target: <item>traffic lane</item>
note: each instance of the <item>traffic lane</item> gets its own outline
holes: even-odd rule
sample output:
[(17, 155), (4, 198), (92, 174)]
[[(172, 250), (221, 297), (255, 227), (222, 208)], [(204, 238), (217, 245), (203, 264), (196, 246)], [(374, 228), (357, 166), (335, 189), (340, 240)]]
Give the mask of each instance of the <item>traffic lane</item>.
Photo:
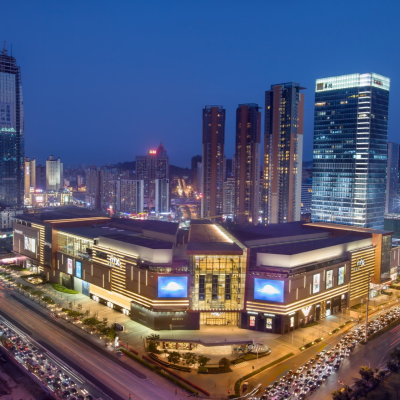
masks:
[[(77, 340), (79, 340), (89, 346), (94, 350), (100, 353), (122, 367), (127, 369), (139, 378), (143, 380), (147, 379), (146, 375), (132, 366), (128, 366), (124, 363), (116, 358), (108, 351), (102, 349), (94, 345), (91, 342), (72, 330), (68, 329), (67, 332)], [(31, 304), (29, 300), (28, 300), (22, 295), (20, 295), (24, 297), (19, 297), (15, 294), (10, 295), (14, 300), (33, 311), (42, 318), (54, 325), (58, 327), (62, 326), (60, 322), (56, 321), (48, 315), (43, 313), (44, 310), (38, 309)]]
[[(95, 397), (100, 398), (103, 396), (103, 392), (99, 390), (84, 380), (66, 365), (61, 362), (51, 354), (44, 348), (40, 344), (33, 342), (31, 337), (26, 335), (23, 331), (15, 326), (11, 322), (4, 318), (4, 320), (2, 317), (1, 321), (4, 325), (9, 328), (13, 331), (15, 335), (19, 336), (22, 341), (26, 344), (32, 345), (40, 350), (47, 359), (57, 367), (57, 370), (61, 370), (64, 374), (68, 375), (70, 379), (77, 383), (78, 387), (86, 389), (88, 393)], [(22, 361), (21, 363), (23, 366), (24, 364)], [(45, 368), (41, 368), (42, 370)]]
[(288, 370), (295, 370), (310, 359), (316, 354), (322, 350), (326, 347), (333, 345), (330, 343), (326, 343), (322, 342), (316, 345), (311, 348), (306, 350), (291, 358), (256, 375), (248, 380), (249, 384), (247, 393), (254, 388), (261, 382), (264, 388), (271, 384), (271, 383), (287, 373)]
[(320, 398), (328, 398), (334, 390), (340, 389), (343, 386), (338, 382), (339, 380), (347, 385), (352, 385), (354, 382), (353, 378), (359, 377), (359, 371), (362, 366), (366, 365), (372, 368), (380, 367), (384, 367), (391, 351), (395, 347), (399, 346), (400, 342), (400, 326), (394, 328), (373, 341), (365, 345), (358, 344), (351, 355), (343, 360), (339, 369), (336, 373), (333, 373), (325, 383), (310, 397), (315, 399)]
[[(145, 385), (141, 384), (138, 378), (105, 357), (100, 356), (97, 352), (93, 352), (93, 348), (84, 345), (79, 341), (73, 341), (66, 332), (58, 327), (48, 323), (48, 321), (41, 321), (36, 313), (27, 312), (18, 302), (17, 306), (8, 304), (9, 309), (3, 310), (8, 314), (7, 312), (11, 312), (19, 321), (23, 326), (28, 325), (33, 333), (33, 337), (43, 342), (54, 350), (56, 348), (49, 343), (55, 343), (56, 347), (62, 350), (59, 353), (66, 362), (72, 365), (77, 366), (83, 376), (90, 375), (89, 380), (97, 381), (102, 390), (106, 393), (113, 391), (114, 395), (109, 394), (114, 398), (126, 398), (127, 394), (134, 393), (136, 399), (167, 399), (171, 396), (165, 397), (165, 392), (160, 392), (158, 387), (153, 389), (149, 384)], [(46, 326), (45, 329), (40, 329), (40, 324), (44, 322)], [(78, 367), (83, 364), (84, 368)], [(157, 392), (153, 392), (156, 388)]]

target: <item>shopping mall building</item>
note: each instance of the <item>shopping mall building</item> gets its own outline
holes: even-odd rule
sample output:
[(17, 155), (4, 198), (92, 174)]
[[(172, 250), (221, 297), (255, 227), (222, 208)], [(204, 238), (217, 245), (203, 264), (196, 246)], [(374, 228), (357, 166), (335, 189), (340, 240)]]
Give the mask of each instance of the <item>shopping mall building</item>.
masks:
[(338, 313), (366, 299), (368, 292), (371, 298), (397, 277), (397, 268), (400, 264), (400, 247), (392, 247), (392, 233), (325, 223), (293, 223), (264, 226), (226, 227), (206, 221), (192, 221), (189, 231), (180, 230), (177, 223), (109, 218), (88, 214), (85, 209), (18, 215), (14, 224), (14, 251), (33, 272), (44, 273), (48, 279), (78, 291), (107, 306), (123, 312), (137, 322), (155, 330), (184, 329), (200, 329), (202, 325), (219, 325), (238, 326), (245, 329), (277, 333), (284, 333), (310, 322)]

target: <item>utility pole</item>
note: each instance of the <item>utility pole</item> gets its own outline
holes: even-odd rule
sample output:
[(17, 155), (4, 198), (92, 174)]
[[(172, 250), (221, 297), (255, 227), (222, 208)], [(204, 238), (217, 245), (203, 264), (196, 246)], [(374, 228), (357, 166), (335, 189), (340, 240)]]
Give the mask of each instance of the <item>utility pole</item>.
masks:
[(366, 311), (366, 315), (365, 330), (365, 343), (367, 343), (368, 339), (368, 312), (369, 300), (370, 282), (370, 272), (368, 272), (367, 293)]

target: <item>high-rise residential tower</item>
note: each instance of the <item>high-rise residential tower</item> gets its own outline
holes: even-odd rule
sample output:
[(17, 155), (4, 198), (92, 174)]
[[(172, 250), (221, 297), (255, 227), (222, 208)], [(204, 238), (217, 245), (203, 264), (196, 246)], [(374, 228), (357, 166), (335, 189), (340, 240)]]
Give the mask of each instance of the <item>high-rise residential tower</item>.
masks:
[(260, 148), (261, 126), (261, 113), (258, 104), (253, 103), (239, 104), (236, 113), (235, 171), (234, 176), (235, 182), (234, 219), (237, 223), (242, 224), (248, 223), (253, 224), (258, 224), (259, 212), (259, 194), (260, 172)]
[(301, 195), (302, 169), (303, 135), (304, 95), (299, 91), (303, 89), (298, 83), (290, 82), (281, 84), (272, 85), (270, 90), (265, 92), (265, 120), (264, 143), (263, 178), (262, 218), (264, 223), (282, 223), (300, 221)]
[(367, 228), (382, 229), (385, 204), (388, 114), (390, 79), (374, 73), (344, 75), (316, 80), (314, 127), (313, 176), (312, 199), (312, 222), (330, 222)]
[(34, 157), (31, 161), (29, 158), (25, 158), (24, 165), (24, 204), (26, 205), (30, 205), (30, 200), (29, 202), (31, 190), (34, 190), (36, 187), (36, 161)]
[(202, 168), (203, 172), (202, 183), (203, 193), (201, 207), (201, 214), (203, 218), (214, 218), (218, 216), (222, 216), (223, 210), (223, 196), (224, 168), (224, 150), (225, 128), (225, 109), (221, 106), (206, 106), (203, 110), (203, 142)]
[(5, 206), (22, 207), (24, 200), (24, 123), (21, 72), (15, 58), (8, 55), (8, 51), (4, 47), (0, 54), (0, 205)]
[(144, 202), (147, 207), (155, 207), (155, 179), (169, 179), (169, 159), (167, 152), (162, 143), (161, 143), (157, 150), (150, 150), (146, 156), (136, 156), (136, 180), (144, 180)]
[(46, 161), (46, 191), (58, 191), (64, 187), (63, 170), (63, 164), (59, 158), (56, 159), (52, 154)]
[(389, 142), (388, 145), (387, 173), (386, 192), (386, 198), (385, 213), (396, 214), (400, 214), (400, 145), (396, 143)]

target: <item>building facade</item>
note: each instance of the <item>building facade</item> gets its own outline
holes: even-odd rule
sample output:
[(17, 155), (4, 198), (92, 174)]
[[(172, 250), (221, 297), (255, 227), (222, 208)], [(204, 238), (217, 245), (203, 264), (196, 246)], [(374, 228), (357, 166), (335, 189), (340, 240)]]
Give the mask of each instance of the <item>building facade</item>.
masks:
[(35, 190), (36, 186), (36, 160), (34, 159), (30, 160), (29, 158), (25, 158), (24, 165), (24, 205), (30, 205), (30, 199), (29, 201), (31, 191)]
[(272, 85), (270, 90), (265, 93), (265, 116), (263, 175), (263, 223), (282, 223), (299, 221), (301, 212), (301, 193), (302, 171), (304, 103), (304, 94), (299, 92), (303, 89), (298, 83), (291, 82), (282, 84)]
[(385, 204), (388, 114), (390, 79), (374, 73), (346, 75), (316, 80), (315, 104), (312, 211), (312, 222), (322, 221), (368, 228), (382, 229)]
[(232, 177), (230, 177), (224, 182), (223, 187), (223, 214), (233, 216), (234, 211), (235, 199), (235, 179)]
[(46, 161), (46, 191), (57, 191), (64, 188), (63, 168), (63, 164), (59, 158), (56, 159), (52, 154)]
[(0, 205), (14, 207), (22, 207), (24, 203), (24, 120), (21, 75), (21, 71), (15, 58), (9, 55), (5, 47), (0, 54), (0, 164)]
[(333, 314), (342, 313), (350, 307), (378, 294), (397, 276), (397, 269), (400, 264), (400, 247), (391, 246), (392, 233), (329, 223), (290, 223), (267, 225), (236, 225), (224, 226), (203, 220), (192, 220), (187, 243), (178, 245), (179, 224), (167, 222), (109, 218), (84, 213), (89, 210), (75, 208), (70, 216), (63, 212), (48, 212), (16, 215), (13, 227), (13, 249), (26, 268), (46, 275), (48, 279), (75, 290), (99, 302), (122, 312), (143, 325), (155, 330), (188, 329), (200, 329), (204, 325), (237, 326), (244, 329), (275, 333), (284, 333)]
[(223, 209), (223, 194), (224, 170), (224, 154), (225, 132), (225, 109), (221, 106), (206, 106), (203, 110), (203, 137), (202, 141), (203, 147), (202, 164), (202, 185), (203, 193), (201, 205), (201, 214), (202, 218), (214, 218), (222, 215)]
[(236, 112), (236, 130), (235, 153), (235, 170), (234, 177), (235, 181), (234, 220), (240, 224), (258, 224), (259, 220), (259, 201), (260, 167), (260, 150), (261, 128), (261, 114), (259, 104), (252, 103), (239, 105)]
[(163, 144), (161, 143), (157, 150), (150, 150), (146, 156), (136, 156), (136, 180), (144, 180), (144, 198), (145, 206), (150, 208), (155, 206), (155, 179), (169, 179), (169, 158)]
[(400, 145), (396, 143), (389, 142), (387, 146), (388, 153), (387, 166), (386, 196), (385, 213), (390, 214), (400, 214)]

